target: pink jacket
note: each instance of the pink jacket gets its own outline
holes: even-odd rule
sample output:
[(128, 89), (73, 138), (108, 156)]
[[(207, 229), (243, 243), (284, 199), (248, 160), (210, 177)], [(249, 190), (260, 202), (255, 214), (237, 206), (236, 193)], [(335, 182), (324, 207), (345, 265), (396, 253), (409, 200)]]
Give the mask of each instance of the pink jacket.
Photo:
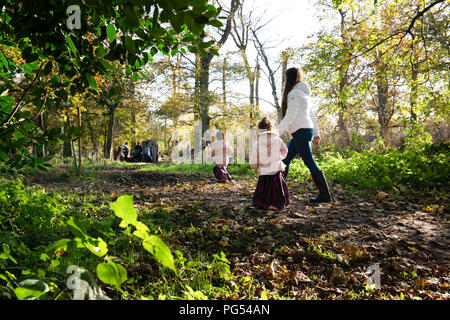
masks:
[(221, 167), (226, 166), (229, 164), (229, 157), (233, 154), (233, 150), (229, 144), (226, 140), (217, 140), (211, 144), (211, 157), (213, 157), (217, 166)]
[(285, 144), (277, 134), (277, 133), (271, 131), (267, 131), (259, 134), (257, 140), (252, 149), (250, 156), (250, 166), (257, 172), (259, 176), (264, 175), (272, 175), (284, 170), (285, 164), (281, 161), (287, 156), (287, 148)]

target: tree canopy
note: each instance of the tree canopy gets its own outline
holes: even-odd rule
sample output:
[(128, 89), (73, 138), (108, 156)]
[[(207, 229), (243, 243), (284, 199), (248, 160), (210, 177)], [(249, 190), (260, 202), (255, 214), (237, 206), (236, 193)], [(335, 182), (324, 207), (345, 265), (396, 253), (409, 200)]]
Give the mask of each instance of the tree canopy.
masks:
[[(186, 53), (186, 47), (191, 51), (206, 55), (208, 46), (198, 44), (205, 25), (220, 27), (222, 23), (216, 18), (221, 11), (204, 1), (112, 1), (70, 1), (62, 2), (57, 0), (43, 1), (11, 1), (2, 2), (0, 9), (0, 93), (0, 160), (12, 168), (19, 168), (25, 165), (41, 165), (44, 161), (35, 159), (26, 148), (32, 144), (45, 145), (58, 137), (64, 137), (56, 130), (38, 131), (35, 123), (42, 111), (48, 109), (62, 109), (71, 96), (87, 91), (95, 95), (99, 87), (94, 78), (98, 75), (111, 78), (111, 73), (115, 69), (113, 61), (126, 65), (126, 76), (132, 75), (134, 82), (140, 78), (139, 70), (159, 52), (168, 55), (174, 55), (180, 50)], [(79, 27), (76, 23), (68, 22), (69, 19), (79, 19)], [(67, 8), (79, 9), (70, 12)]]

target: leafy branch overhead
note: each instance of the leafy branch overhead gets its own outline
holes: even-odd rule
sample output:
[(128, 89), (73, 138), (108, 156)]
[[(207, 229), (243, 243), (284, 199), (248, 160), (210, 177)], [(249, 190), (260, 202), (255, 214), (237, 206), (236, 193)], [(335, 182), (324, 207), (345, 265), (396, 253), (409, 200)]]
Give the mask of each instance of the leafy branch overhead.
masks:
[(6, 0), (0, 6), (0, 108), (0, 161), (12, 170), (24, 167), (42, 165), (26, 150), (33, 145), (47, 146), (69, 136), (54, 131), (39, 132), (35, 120), (46, 110), (64, 110), (66, 105), (71, 103), (71, 97), (83, 93), (96, 94), (99, 88), (96, 79), (100, 76), (110, 78), (116, 67), (114, 62), (127, 66), (126, 73), (136, 82), (141, 75), (140, 69), (148, 63), (153, 61), (153, 56), (159, 52), (168, 55), (174, 55), (180, 50), (186, 53), (186, 47), (207, 50), (213, 43), (201, 44), (199, 40), (206, 26), (218, 27), (222, 26), (218, 17), (221, 10), (211, 5), (205, 0), (172, 1), (158, 0), (150, 3), (139, 0), (117, 1), (71, 1), (70, 5), (79, 7), (80, 28), (68, 28), (66, 22), (68, 18), (67, 7), (55, 0), (47, 1), (21, 1), (19, 6), (16, 1)]

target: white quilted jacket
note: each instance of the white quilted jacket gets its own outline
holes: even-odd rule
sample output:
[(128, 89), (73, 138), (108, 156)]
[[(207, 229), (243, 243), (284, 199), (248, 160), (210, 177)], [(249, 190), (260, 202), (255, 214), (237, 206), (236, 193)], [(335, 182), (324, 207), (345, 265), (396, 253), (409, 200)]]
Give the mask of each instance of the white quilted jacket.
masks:
[(319, 136), (319, 130), (316, 117), (312, 109), (312, 104), (310, 100), (311, 91), (308, 85), (304, 82), (298, 82), (288, 94), (287, 108), (285, 116), (278, 126), (278, 131), (280, 135), (287, 131), (293, 133), (301, 128), (312, 128), (315, 136)]

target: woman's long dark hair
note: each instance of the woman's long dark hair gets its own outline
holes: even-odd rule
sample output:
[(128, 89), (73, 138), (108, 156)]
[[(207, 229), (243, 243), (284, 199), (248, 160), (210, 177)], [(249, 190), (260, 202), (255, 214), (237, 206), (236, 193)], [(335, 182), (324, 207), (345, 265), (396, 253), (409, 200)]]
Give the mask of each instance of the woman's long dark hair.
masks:
[(303, 80), (303, 70), (300, 68), (290, 68), (288, 69), (287, 69), (285, 74), (286, 76), (286, 80), (282, 98), (281, 113), (283, 119), (285, 115), (287, 108), (287, 101), (288, 93), (291, 91), (295, 84)]

